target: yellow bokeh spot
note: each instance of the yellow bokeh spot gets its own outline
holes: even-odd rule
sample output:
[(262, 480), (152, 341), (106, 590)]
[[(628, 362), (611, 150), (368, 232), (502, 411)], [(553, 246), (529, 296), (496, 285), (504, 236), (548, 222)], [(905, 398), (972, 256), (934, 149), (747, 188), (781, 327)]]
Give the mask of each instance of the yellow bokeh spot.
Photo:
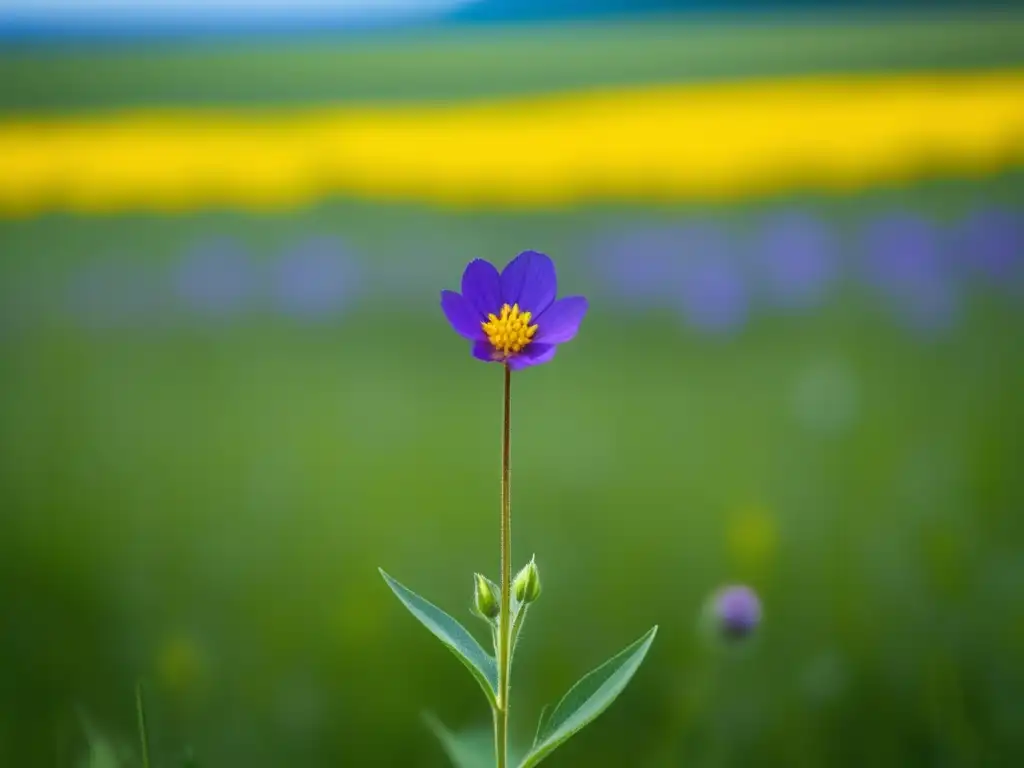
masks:
[(169, 689), (180, 692), (194, 687), (201, 676), (203, 665), (201, 650), (191, 637), (184, 635), (175, 635), (168, 638), (159, 649), (156, 660), (157, 673), (161, 683)]
[(506, 304), (502, 308), (499, 315), (489, 314), (486, 322), (482, 323), (482, 327), (493, 348), (497, 360), (521, 351), (530, 343), (538, 328), (537, 324), (531, 325), (532, 313), (520, 311), (518, 304), (510, 306)]
[(776, 523), (768, 509), (760, 505), (747, 505), (738, 509), (729, 522), (727, 532), (727, 544), (730, 555), (738, 567), (749, 570), (762, 568), (770, 562), (777, 548), (778, 536)]

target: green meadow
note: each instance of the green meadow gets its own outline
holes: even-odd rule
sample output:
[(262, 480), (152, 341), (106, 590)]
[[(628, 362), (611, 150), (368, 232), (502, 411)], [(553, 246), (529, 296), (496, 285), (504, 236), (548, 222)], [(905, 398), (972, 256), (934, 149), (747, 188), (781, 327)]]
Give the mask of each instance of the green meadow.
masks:
[[(1021, 764), (1024, 670), (1024, 399), (1024, 341), (1019, 288), (958, 278), (959, 311), (941, 332), (920, 334), (901, 325), (859, 276), (868, 223), (895, 210), (918, 214), (934, 225), (954, 262), (966, 261), (950, 232), (979, 205), (1020, 210), (1020, 176), (879, 190), (849, 198), (797, 197), (730, 206), (618, 207), (512, 214), (477, 214), (336, 200), (284, 215), (211, 211), (179, 216), (46, 216), (0, 224), (0, 766), (85, 765), (90, 729), (124, 752), (123, 766), (138, 766), (133, 686), (144, 680), (154, 765), (177, 766), (191, 747), (201, 766), (444, 766), (445, 757), (421, 719), (428, 710), (455, 730), (489, 727), (486, 704), (457, 661), (403, 610), (376, 573), (379, 565), (468, 624), (474, 570), (497, 577), (501, 368), (476, 362), (439, 313), (438, 291), (456, 287), (465, 262), (478, 255), (502, 264), (527, 247), (553, 255), (565, 293), (587, 293), (592, 307), (579, 336), (549, 364), (515, 376), (513, 389), (513, 536), (517, 564), (535, 554), (546, 586), (518, 648), (512, 710), (514, 742), (529, 741), (542, 705), (556, 700), (580, 675), (657, 623), (662, 628), (647, 660), (613, 708), (549, 759), (562, 766), (1007, 766)], [(861, 69), (1019, 65), (1021, 24), (983, 20), (907, 27), (834, 24), (832, 43), (794, 23), (789, 45), (762, 26), (669, 26), (493, 33), (494, 41), (440, 32), (422, 40), (161, 50), (7, 52), (0, 57), (0, 102), (8, 112), (172, 103), (272, 103), (351, 98), (442, 98), (616, 82)], [(818, 307), (783, 312), (752, 289), (745, 321), (728, 333), (702, 332), (665, 301), (630, 300), (602, 270), (601, 245), (627, 229), (699, 220), (751, 239), (762, 216), (793, 209), (807, 211), (837, 235), (840, 274)], [(196, 244), (229, 237), (258, 276), (304, 237), (344, 242), (357, 269), (337, 315), (310, 317), (276, 309), (261, 280), (224, 313), (183, 300), (174, 271)], [(766, 619), (753, 641), (728, 653), (705, 647), (695, 633), (699, 611), (711, 590), (730, 582), (749, 582), (762, 596)], [(97, 295), (80, 288), (95, 268), (113, 268)]]

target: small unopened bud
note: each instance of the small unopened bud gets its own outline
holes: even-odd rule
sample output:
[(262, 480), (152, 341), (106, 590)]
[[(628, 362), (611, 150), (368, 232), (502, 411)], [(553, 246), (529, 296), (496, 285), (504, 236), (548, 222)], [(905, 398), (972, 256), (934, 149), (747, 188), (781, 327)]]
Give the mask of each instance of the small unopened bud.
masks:
[(478, 573), (474, 575), (475, 586), (474, 593), (474, 609), (477, 614), (483, 618), (490, 620), (497, 618), (500, 612), (500, 604), (492, 586), (490, 581)]
[(720, 635), (735, 640), (745, 638), (755, 630), (761, 621), (762, 609), (760, 601), (756, 593), (750, 587), (738, 585), (721, 588), (712, 598), (711, 609), (715, 624)]
[(517, 600), (523, 604), (528, 604), (533, 602), (540, 596), (541, 590), (541, 583), (539, 575), (539, 571), (533, 558), (529, 563), (518, 573), (513, 582), (513, 592)]

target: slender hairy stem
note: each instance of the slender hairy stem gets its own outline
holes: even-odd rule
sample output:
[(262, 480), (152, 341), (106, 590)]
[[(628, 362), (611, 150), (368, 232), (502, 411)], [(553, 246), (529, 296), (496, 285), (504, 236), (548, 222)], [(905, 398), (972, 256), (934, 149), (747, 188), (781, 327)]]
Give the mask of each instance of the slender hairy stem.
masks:
[(510, 421), (511, 399), (511, 371), (506, 364), (504, 371), (503, 423), (501, 471), (501, 588), (498, 636), (498, 685), (497, 708), (495, 712), (495, 743), (497, 768), (507, 768), (509, 698), (511, 657), (511, 521), (510, 496)]
[(149, 747), (149, 743), (143, 698), (142, 683), (140, 681), (136, 683), (136, 703), (138, 724), (142, 755), (142, 762), (143, 768), (150, 768)]

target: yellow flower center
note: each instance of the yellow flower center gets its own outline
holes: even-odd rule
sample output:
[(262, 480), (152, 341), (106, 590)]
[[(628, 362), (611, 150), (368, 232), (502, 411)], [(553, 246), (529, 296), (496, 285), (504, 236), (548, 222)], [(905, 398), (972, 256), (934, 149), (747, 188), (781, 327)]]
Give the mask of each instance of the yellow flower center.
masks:
[(482, 328), (494, 349), (497, 356), (506, 357), (513, 353), (518, 353), (530, 343), (538, 328), (536, 324), (530, 326), (531, 312), (521, 312), (517, 304), (510, 306), (506, 304), (501, 308), (500, 315), (489, 314), (487, 321), (482, 323)]

